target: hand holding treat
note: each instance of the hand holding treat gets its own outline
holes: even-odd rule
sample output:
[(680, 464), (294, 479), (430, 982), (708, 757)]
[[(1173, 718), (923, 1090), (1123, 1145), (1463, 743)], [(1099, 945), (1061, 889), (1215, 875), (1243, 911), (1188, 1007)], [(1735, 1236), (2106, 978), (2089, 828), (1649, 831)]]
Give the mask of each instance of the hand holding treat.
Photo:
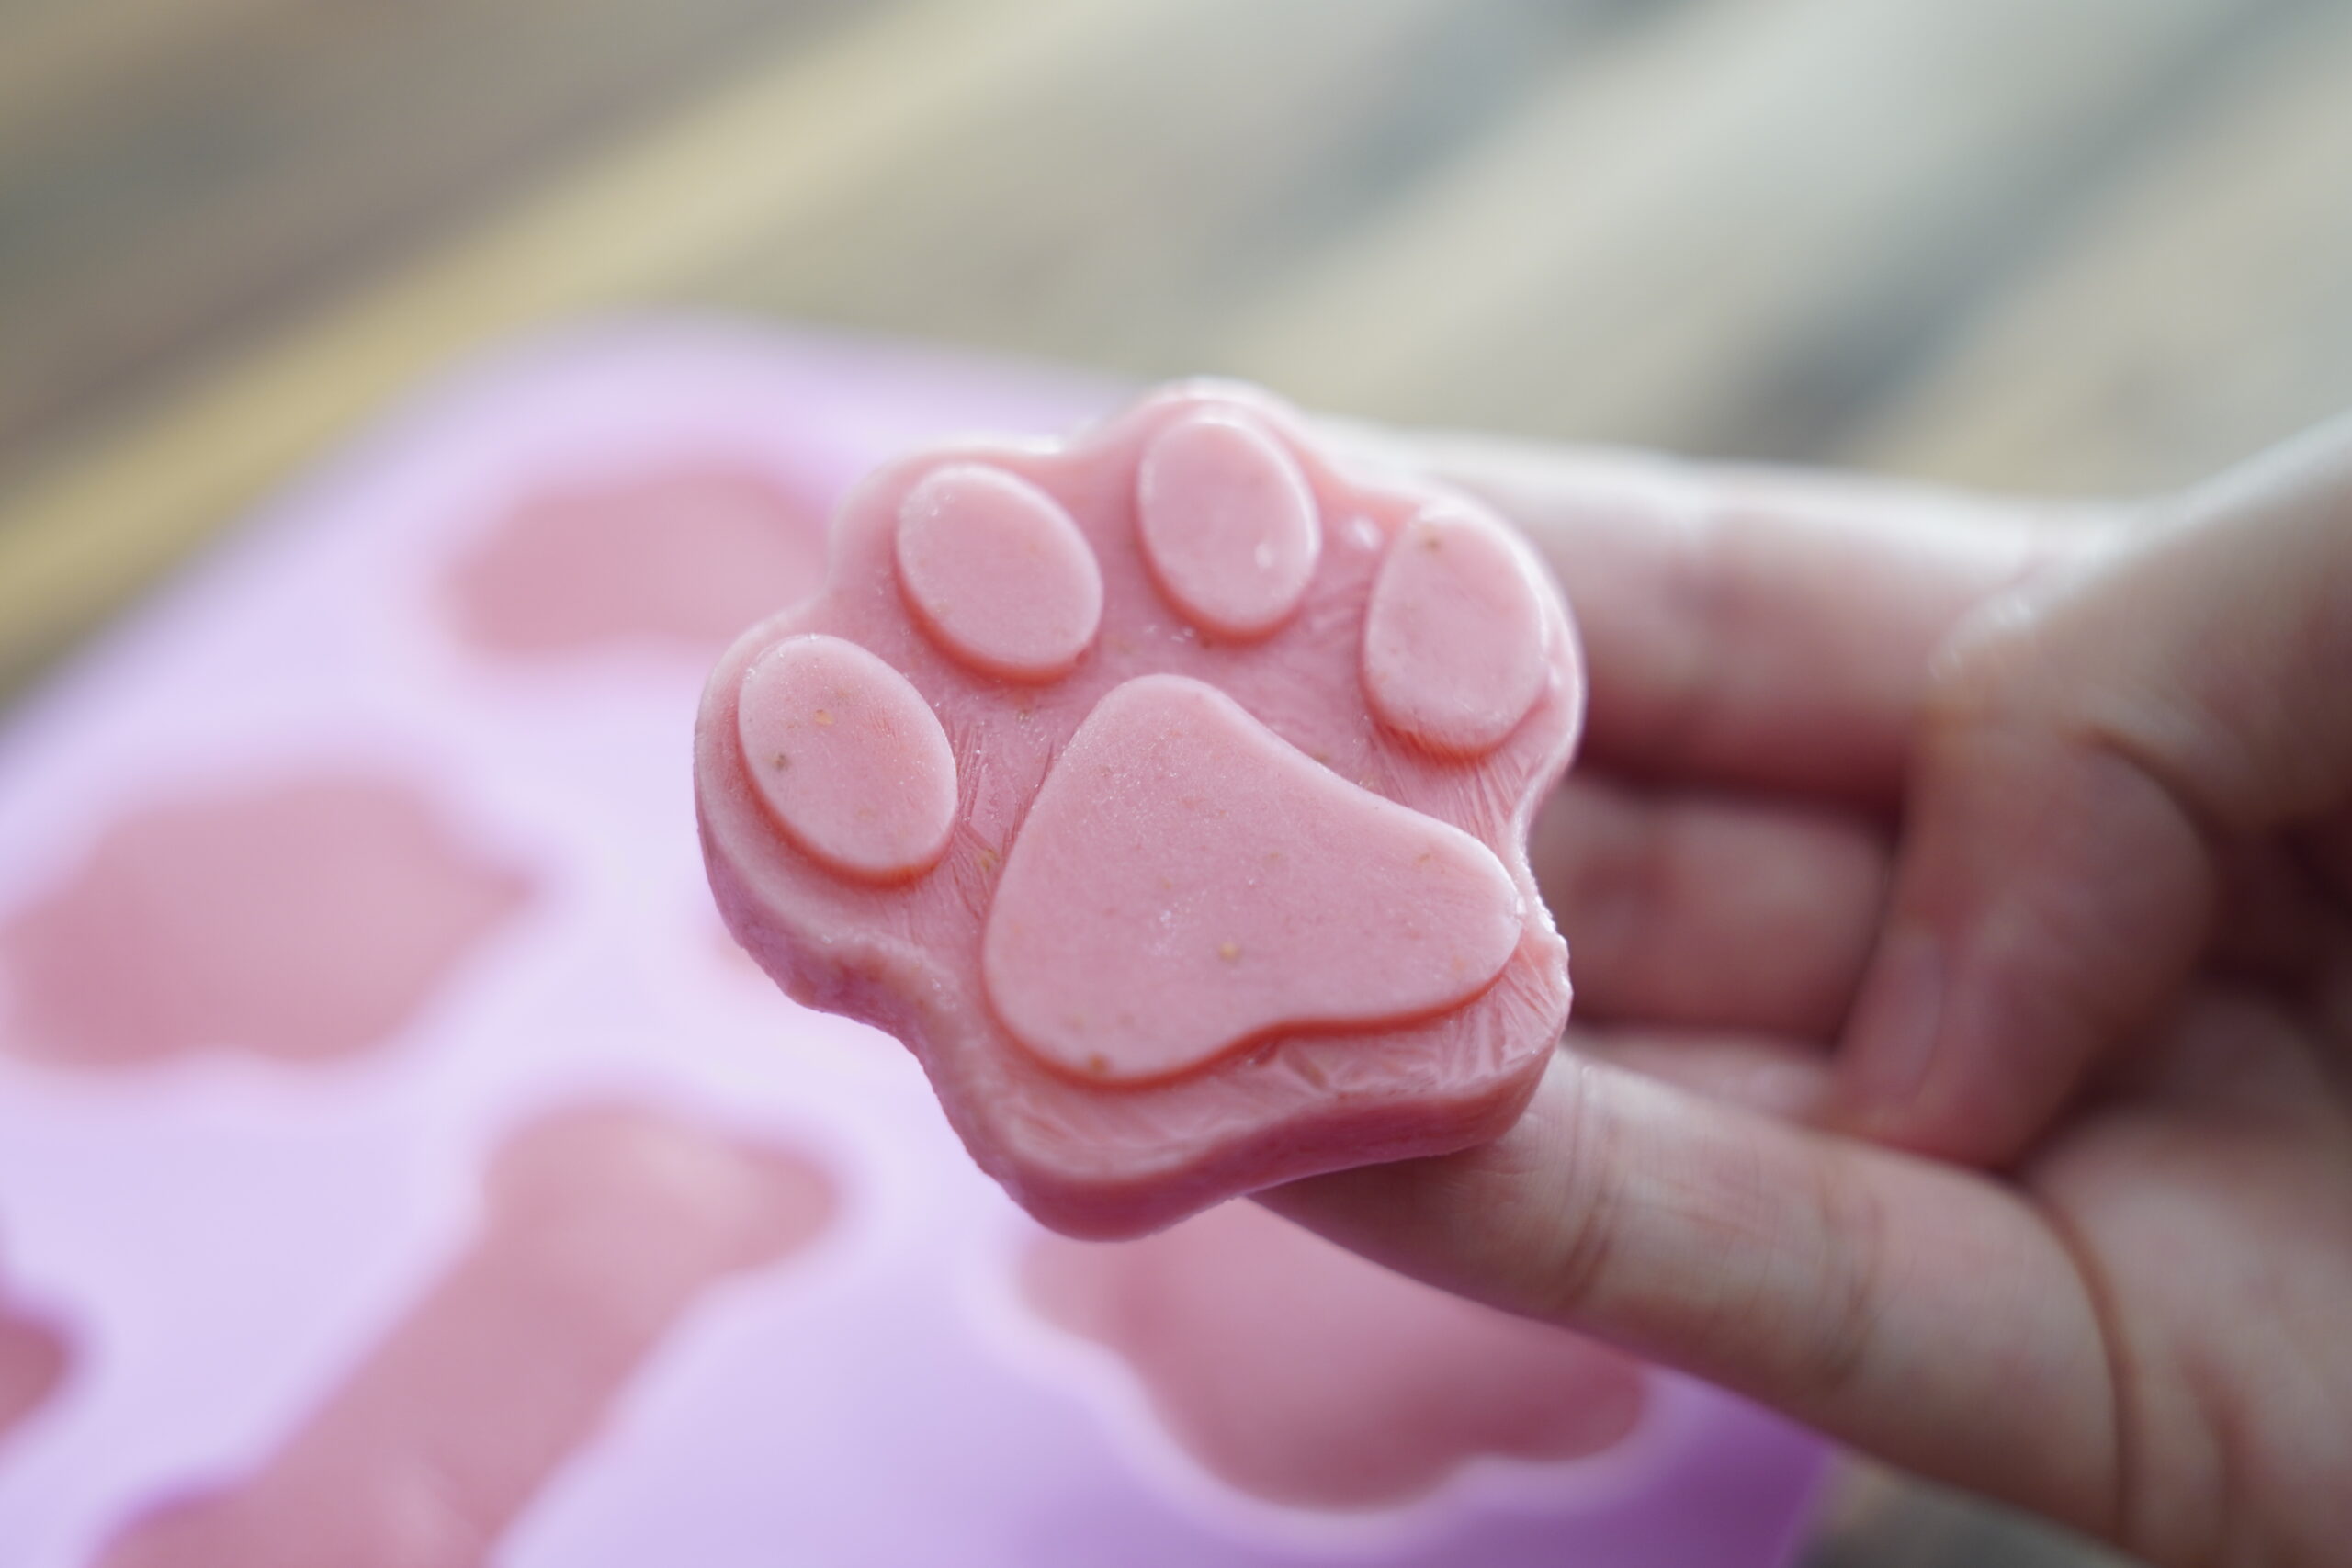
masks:
[(1863, 483), (1682, 470), (1464, 441), (1424, 453), (1529, 530), (1587, 611), (1594, 698), (1589, 760), (1541, 833), (1537, 863), (1579, 953), (1580, 1016), (1564, 1059), (1509, 1134), (1461, 1156), (1321, 1177), (1267, 1201), (1372, 1258), (1494, 1304), (1588, 1331), (1745, 1391), (1894, 1462), (2043, 1512), (2160, 1563), (2341, 1564), (2352, 1524), (2352, 425), (2338, 424), (2185, 495), (2064, 517)]
[(1075, 1235), (1134, 1235), (1230, 1196), (1320, 1171), (1470, 1146), (1507, 1128), (1540, 1077), (1568, 1010), (1565, 954), (1525, 863), (1530, 818), (1568, 761), (1583, 704), (1574, 633), (1540, 565), (1503, 525), (1462, 498), (1336, 467), (1279, 408), (1242, 392), (1184, 390), (1161, 396), (1065, 448), (972, 448), (903, 460), (868, 480), (846, 505), (824, 593), (748, 633), (712, 676), (697, 731), (697, 795), (714, 889), (735, 934), (797, 998), (882, 1026), (914, 1048), (974, 1156), (1041, 1220)]

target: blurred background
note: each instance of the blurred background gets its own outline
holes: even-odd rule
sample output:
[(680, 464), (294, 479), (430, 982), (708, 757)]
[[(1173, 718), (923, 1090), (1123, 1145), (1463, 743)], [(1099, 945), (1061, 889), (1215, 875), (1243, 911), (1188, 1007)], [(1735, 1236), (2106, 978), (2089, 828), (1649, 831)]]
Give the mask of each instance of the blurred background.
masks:
[[(1137, 378), (1224, 372), (1346, 413), (1742, 458), (1836, 464), (2008, 491), (2133, 492), (2194, 479), (2352, 400), (2352, 3), (2307, 0), (0, 0), (0, 694), (11, 694), (424, 378), (496, 340), (596, 314), (678, 308), (928, 340)], [(1810, 1558), (1815, 1564), (2075, 1562), (2081, 1550), (1978, 1508), (1857, 1472)]]
[(1147, 377), (1217, 370), (1351, 413), (1750, 457), (1840, 463), (2006, 490), (2132, 491), (2202, 474), (2352, 399), (2352, 7), (2320, 0), (0, 0), (0, 675), (12, 684), (409, 383), (488, 338), (585, 312), (660, 302), (921, 336)]

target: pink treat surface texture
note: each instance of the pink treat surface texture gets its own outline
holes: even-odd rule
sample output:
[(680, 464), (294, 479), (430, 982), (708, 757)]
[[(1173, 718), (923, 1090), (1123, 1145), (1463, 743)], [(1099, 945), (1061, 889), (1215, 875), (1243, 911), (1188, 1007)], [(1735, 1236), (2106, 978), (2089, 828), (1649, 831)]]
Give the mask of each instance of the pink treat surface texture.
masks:
[(1399, 476), (1354, 471), (1319, 450), (1285, 410), (1238, 389), (1182, 388), (1057, 446), (964, 446), (902, 460), (868, 478), (837, 520), (823, 592), (753, 627), (724, 656), (707, 690), (696, 737), (697, 799), (713, 890), (734, 934), (796, 998), (883, 1027), (913, 1049), (977, 1161), (1045, 1224), (1080, 1236), (1135, 1235), (1233, 1195), (1333, 1168), (1459, 1149), (1497, 1134), (1515, 1117), (1550, 1057), (1570, 1001), (1565, 953), (1525, 863), (1530, 818), (1570, 759), (1584, 691), (1568, 615), (1531, 552), (1498, 521), (1466, 501)]

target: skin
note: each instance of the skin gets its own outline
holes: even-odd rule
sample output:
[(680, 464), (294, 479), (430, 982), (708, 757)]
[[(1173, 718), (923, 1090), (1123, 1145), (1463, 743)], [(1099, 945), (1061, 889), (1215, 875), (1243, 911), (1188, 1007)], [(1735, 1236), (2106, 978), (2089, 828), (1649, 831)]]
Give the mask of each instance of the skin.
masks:
[(1577, 955), (1579, 1021), (1527, 1117), (1499, 1143), (1455, 1156), (1336, 1174), (1265, 1195), (1276, 1209), (1368, 1256), (1465, 1295), (1602, 1337), (1742, 1391), (1898, 1465), (2030, 1508), (2164, 1565), (2337, 1562), (2352, 1532), (2352, 423), (2323, 431), (2198, 491), (2134, 507), (2069, 511), (1817, 479), (1434, 439), (1404, 453), (1487, 497), (1542, 547), (1578, 610), (1593, 683), (1585, 759), (1537, 832), (1538, 871)]

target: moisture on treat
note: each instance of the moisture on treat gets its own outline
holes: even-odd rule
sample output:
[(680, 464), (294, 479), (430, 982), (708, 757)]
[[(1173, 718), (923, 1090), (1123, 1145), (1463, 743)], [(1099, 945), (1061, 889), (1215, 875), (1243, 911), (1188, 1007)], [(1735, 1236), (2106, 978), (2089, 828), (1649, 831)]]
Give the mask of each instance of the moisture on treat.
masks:
[(1507, 1126), (1543, 1069), (1568, 1006), (1564, 952), (1528, 875), (1523, 843), (1532, 811), (1567, 761), (1581, 710), (1581, 680), (1566, 611), (1523, 545), (1474, 503), (1406, 480), (1372, 480), (1334, 464), (1279, 407), (1249, 392), (1181, 389), (1058, 449), (968, 447), (904, 460), (861, 486), (839, 525), (827, 588), (741, 638), (709, 682), (697, 742), (697, 792), (714, 889), (736, 935), (796, 997), (883, 1026), (914, 1048), (975, 1157), (1044, 1220), (1073, 1233), (1133, 1234), (1231, 1194), (1321, 1169), (1464, 1146)]
[(1023, 681), (1048, 681), (1069, 671), (1093, 639), (1102, 611), (1102, 585), (1098, 567), (1077, 526), (1052, 499), (998, 468), (961, 464), (934, 472), (915, 487), (901, 505), (896, 536), (898, 565), (907, 606), (944, 650), (980, 672)]
[(1272, 438), (1246, 421), (1211, 409), (1172, 423), (1152, 439), (1138, 466), (1136, 505), (1145, 556), (1159, 586), (1179, 611), (1205, 632), (1252, 639), (1272, 631), (1295, 610), (1312, 576), (1321, 547), (1313, 496), (1296, 465)]

